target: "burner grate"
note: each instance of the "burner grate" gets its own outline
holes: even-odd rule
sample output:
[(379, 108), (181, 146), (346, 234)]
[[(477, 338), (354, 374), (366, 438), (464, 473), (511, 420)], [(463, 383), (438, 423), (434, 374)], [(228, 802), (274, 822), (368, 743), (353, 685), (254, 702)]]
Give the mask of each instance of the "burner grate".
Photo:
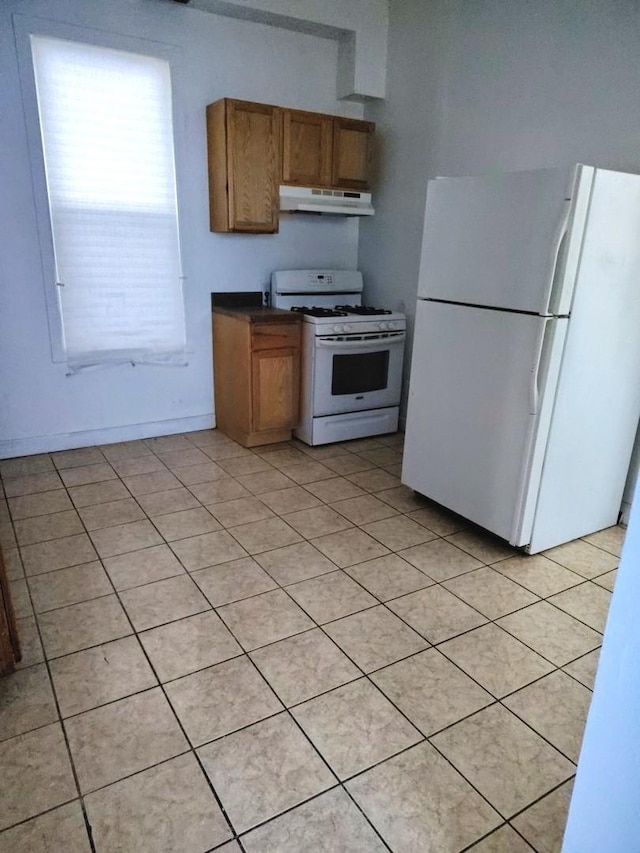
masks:
[(318, 307), (296, 306), (289, 309), (292, 311), (315, 317), (342, 317), (347, 316), (347, 311), (345, 310)]
[(335, 310), (343, 311), (348, 314), (352, 314), (366, 316), (370, 316), (392, 314), (391, 310), (372, 307), (370, 306), (359, 306), (337, 305)]

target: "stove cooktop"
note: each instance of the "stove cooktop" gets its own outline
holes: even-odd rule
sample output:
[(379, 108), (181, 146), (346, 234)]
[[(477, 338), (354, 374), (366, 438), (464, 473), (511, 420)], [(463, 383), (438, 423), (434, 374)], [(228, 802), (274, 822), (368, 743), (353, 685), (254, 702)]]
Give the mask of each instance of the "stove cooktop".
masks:
[(340, 317), (347, 316), (347, 311), (338, 306), (334, 309), (312, 306), (295, 306), (290, 309), (291, 311), (301, 313), (308, 316), (321, 318), (328, 317)]
[(378, 308), (370, 306), (364, 306), (336, 305), (336, 310), (344, 311), (348, 314), (352, 314), (366, 316), (371, 316), (391, 314), (391, 310)]
[(315, 306), (294, 306), (290, 310), (296, 312), (312, 317), (323, 318), (338, 317), (342, 317), (350, 315), (363, 316), (367, 317), (372, 316), (389, 315), (393, 313), (391, 310), (378, 308), (369, 306), (337, 305), (333, 308), (327, 308)]

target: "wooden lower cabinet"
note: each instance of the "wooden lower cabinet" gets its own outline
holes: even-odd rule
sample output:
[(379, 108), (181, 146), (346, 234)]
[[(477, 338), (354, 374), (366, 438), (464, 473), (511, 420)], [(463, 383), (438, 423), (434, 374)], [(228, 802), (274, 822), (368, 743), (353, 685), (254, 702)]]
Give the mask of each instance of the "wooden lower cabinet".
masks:
[(233, 312), (213, 311), (213, 352), (216, 425), (219, 429), (244, 446), (248, 447), (289, 440), (298, 420), (300, 369), (300, 321), (288, 321), (289, 314), (284, 312), (287, 321), (265, 321), (262, 317), (273, 317), (271, 313), (245, 311)]
[(275, 430), (290, 430), (296, 425), (291, 413), (298, 413), (298, 394), (299, 378), (298, 373), (299, 351), (290, 349), (281, 350), (263, 350), (252, 353), (252, 399), (253, 409), (252, 428), (257, 433)]

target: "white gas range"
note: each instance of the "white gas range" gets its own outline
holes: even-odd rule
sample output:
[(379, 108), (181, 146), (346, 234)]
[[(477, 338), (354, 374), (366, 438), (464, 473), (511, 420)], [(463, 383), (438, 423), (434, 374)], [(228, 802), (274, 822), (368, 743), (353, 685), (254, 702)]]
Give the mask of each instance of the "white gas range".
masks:
[(273, 272), (271, 282), (271, 300), (273, 307), (300, 311), (303, 315), (301, 395), (301, 417), (295, 435), (307, 444), (316, 445), (393, 432), (397, 430), (402, 378), (403, 356), (407, 321), (404, 314), (362, 306), (363, 279), (360, 271), (286, 270)]

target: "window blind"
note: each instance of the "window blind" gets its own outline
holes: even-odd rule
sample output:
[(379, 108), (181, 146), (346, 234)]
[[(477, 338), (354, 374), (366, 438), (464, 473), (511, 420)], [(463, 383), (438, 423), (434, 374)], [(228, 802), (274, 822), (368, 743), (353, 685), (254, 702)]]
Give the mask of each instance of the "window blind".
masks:
[(166, 60), (48, 37), (31, 37), (65, 352), (71, 370), (111, 363), (185, 363), (185, 328), (176, 197), (170, 69)]

